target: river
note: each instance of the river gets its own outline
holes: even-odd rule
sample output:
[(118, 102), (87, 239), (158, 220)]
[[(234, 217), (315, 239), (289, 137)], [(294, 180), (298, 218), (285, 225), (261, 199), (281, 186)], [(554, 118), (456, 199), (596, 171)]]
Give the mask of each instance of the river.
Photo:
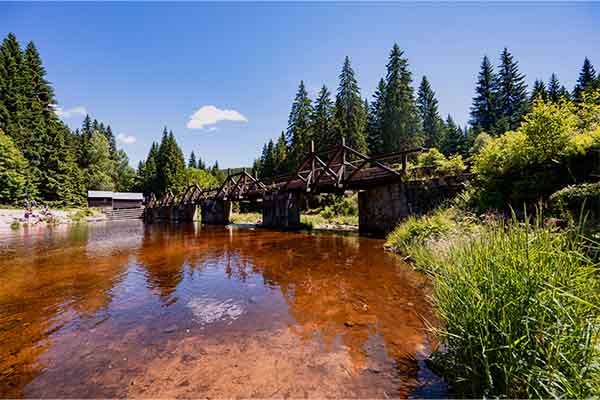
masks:
[(203, 227), (199, 225), (145, 225), (138, 221), (119, 222), (40, 228), (0, 233), (0, 397), (72, 398), (125, 397), (401, 397), (444, 396), (445, 384), (428, 370), (424, 361), (434, 346), (426, 328), (436, 320), (427, 299), (429, 281), (393, 255), (382, 251), (382, 240), (329, 233), (281, 232), (243, 227)]

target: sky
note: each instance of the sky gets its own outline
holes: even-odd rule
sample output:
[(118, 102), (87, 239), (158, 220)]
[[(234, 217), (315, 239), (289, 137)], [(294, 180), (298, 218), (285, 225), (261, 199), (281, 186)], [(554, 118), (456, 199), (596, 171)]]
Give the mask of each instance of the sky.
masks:
[(50, 82), (54, 85), (60, 117), (72, 128), (79, 127), (85, 113), (112, 126), (121, 147), (128, 152), (132, 166), (145, 157), (153, 141), (158, 141), (165, 126), (172, 130), (186, 157), (193, 151), (210, 165), (217, 159), (221, 167), (250, 166), (267, 139), (277, 137), (286, 127), (290, 108), (300, 80), (304, 80), (312, 99), (323, 84), (335, 93), (344, 56), (350, 56), (363, 97), (371, 98), (378, 81), (384, 75), (389, 51), (396, 42), (408, 59), (415, 89), (423, 75), (427, 76), (438, 97), (441, 114), (450, 114), (463, 126), (467, 121), (482, 56), (487, 54), (496, 66), (502, 48), (507, 47), (516, 59), (530, 86), (537, 77), (547, 81), (554, 71), (561, 82), (572, 89), (586, 55), (600, 71), (600, 3), (422, 3), (31, 3), (0, 3), (0, 36), (13, 32), (22, 44), (33, 41), (40, 51)]

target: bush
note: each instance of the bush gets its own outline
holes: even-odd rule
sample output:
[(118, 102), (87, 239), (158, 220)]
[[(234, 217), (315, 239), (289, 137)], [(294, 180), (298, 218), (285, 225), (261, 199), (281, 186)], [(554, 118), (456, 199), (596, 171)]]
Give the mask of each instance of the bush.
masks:
[(446, 347), (446, 352), (437, 355), (437, 363), (458, 393), (464, 396), (504, 396), (512, 398), (547, 397), (583, 398), (600, 395), (599, 296), (598, 263), (586, 257), (581, 240), (571, 232), (553, 232), (541, 226), (541, 221), (530, 226), (513, 220), (506, 227), (504, 223), (493, 223), (476, 238), (452, 247), (445, 257), (435, 259), (434, 302), (443, 327), (438, 332)]
[(437, 176), (449, 176), (462, 174), (467, 169), (461, 155), (453, 155), (447, 158), (436, 148), (431, 148), (417, 157), (417, 162), (416, 167), (423, 169), (431, 169), (433, 174)]
[(545, 199), (558, 188), (573, 182), (574, 178), (581, 181), (589, 178), (592, 173), (591, 149), (600, 147), (600, 106), (586, 103), (575, 105), (567, 101), (556, 103), (546, 103), (538, 99), (518, 130), (508, 132), (495, 139), (488, 140), (474, 157), (473, 171), (476, 185), (482, 193), (482, 201), (491, 207), (505, 207), (510, 204), (519, 209), (523, 203), (530, 203), (540, 199)]
[(552, 211), (562, 216), (573, 218), (577, 218), (582, 213), (590, 213), (592, 218), (600, 218), (600, 182), (595, 183), (587, 183), (576, 185), (570, 185), (552, 194), (549, 199), (549, 205)]

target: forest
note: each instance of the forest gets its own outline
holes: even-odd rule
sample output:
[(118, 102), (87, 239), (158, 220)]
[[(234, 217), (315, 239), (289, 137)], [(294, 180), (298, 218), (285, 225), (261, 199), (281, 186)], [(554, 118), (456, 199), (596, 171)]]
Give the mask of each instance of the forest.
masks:
[[(400, 47), (395, 44), (390, 52), (385, 72), (370, 100), (363, 97), (349, 56), (344, 60), (335, 97), (324, 84), (314, 101), (309, 98), (304, 82), (300, 83), (290, 111), (287, 128), (263, 146), (262, 153), (253, 166), (253, 172), (260, 177), (271, 177), (291, 172), (309, 150), (310, 142), (314, 141), (317, 149), (324, 149), (345, 139), (351, 147), (370, 154), (379, 154), (418, 147), (437, 148), (443, 155), (456, 161), (470, 156), (482, 143), (519, 127), (536, 99), (552, 103), (563, 101), (581, 103), (584, 93), (600, 88), (600, 79), (590, 61), (585, 57), (576, 86), (570, 91), (562, 85), (555, 74), (551, 74), (547, 82), (536, 80), (530, 93), (516, 60), (507, 48), (502, 50), (497, 68), (484, 55), (477, 80), (468, 126), (458, 126), (450, 115), (441, 117), (436, 95), (428, 78), (424, 75), (415, 91), (408, 61)], [(169, 190), (176, 193), (192, 182), (207, 187), (216, 185), (226, 177), (216, 161), (210, 168), (192, 152), (186, 161), (173, 133), (165, 127), (160, 141), (152, 144), (146, 159), (133, 169), (124, 150), (118, 148), (111, 125), (86, 116), (80, 128), (72, 130), (56, 116), (57, 100), (52, 86), (46, 79), (46, 73), (39, 52), (32, 41), (22, 48), (12, 32), (3, 40), (0, 50), (0, 204), (19, 204), (25, 197), (34, 198), (55, 206), (75, 206), (84, 204), (87, 190), (139, 191), (161, 195)]]

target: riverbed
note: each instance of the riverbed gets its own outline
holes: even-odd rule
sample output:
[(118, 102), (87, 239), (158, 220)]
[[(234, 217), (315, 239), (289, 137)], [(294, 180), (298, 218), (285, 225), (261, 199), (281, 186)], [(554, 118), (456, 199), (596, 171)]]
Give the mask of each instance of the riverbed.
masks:
[(145, 225), (138, 220), (104, 223), (31, 228), (0, 233), (0, 397), (73, 398), (126, 397), (357, 397), (366, 398), (444, 396), (445, 384), (428, 369), (424, 361), (435, 346), (426, 326), (437, 324), (428, 300), (428, 280), (393, 255), (382, 251), (383, 241), (349, 234), (274, 231), (244, 227), (207, 227), (196, 224), (168, 225)]

